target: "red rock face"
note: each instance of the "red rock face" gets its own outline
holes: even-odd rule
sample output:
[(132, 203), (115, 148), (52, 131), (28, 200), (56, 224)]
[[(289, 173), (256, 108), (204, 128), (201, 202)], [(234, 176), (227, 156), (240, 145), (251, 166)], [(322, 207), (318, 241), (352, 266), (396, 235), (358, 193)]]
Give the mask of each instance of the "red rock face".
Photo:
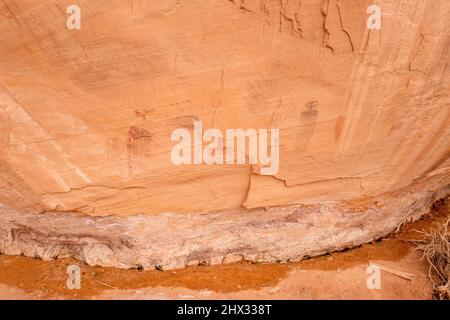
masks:
[[(379, 210), (389, 223), (371, 226), (369, 221), (358, 224), (362, 232), (321, 244), (319, 235), (311, 246), (301, 242), (298, 251), (280, 254), (274, 246), (263, 260), (288, 259), (365, 241), (390, 231), (408, 218), (425, 212), (430, 201), (443, 196), (450, 181), (449, 139), (450, 133), (448, 3), (423, 0), (377, 0), (380, 17), (378, 26), (372, 1), (335, 0), (280, 1), (276, 0), (150, 1), (76, 1), (81, 13), (79, 29), (67, 27), (69, 1), (8, 1), (0, 2), (0, 178), (0, 203), (8, 215), (29, 216), (30, 229), (35, 212), (53, 212), (76, 219), (113, 215), (124, 227), (137, 215), (171, 232), (162, 213), (172, 213), (183, 223), (185, 217), (222, 212), (220, 220), (229, 223), (238, 211), (245, 215), (259, 208), (278, 210), (309, 205), (319, 211), (331, 203), (332, 211), (343, 215), (335, 221), (311, 217), (302, 223), (338, 233), (353, 228), (352, 217), (345, 216), (345, 206), (351, 202), (365, 205), (351, 211)], [(170, 155), (176, 143), (170, 139), (175, 129), (193, 130), (194, 121), (201, 121), (204, 129), (279, 129), (279, 170), (270, 175), (261, 175), (262, 163), (250, 164), (248, 148), (244, 149), (246, 163), (175, 165)], [(263, 250), (251, 245), (241, 254), (243, 244), (232, 240), (215, 258), (220, 260), (229, 253), (248, 255)], [(226, 236), (211, 235), (202, 239), (200, 261), (206, 252), (220, 248)], [(172, 259), (156, 255), (152, 261), (163, 260), (168, 264), (185, 264), (190, 249), (178, 247), (172, 254), (181, 257)], [(373, 199), (389, 199), (399, 204), (391, 214), (378, 206)], [(126, 265), (134, 261), (106, 258), (95, 263)], [(277, 247), (278, 235), (290, 222), (272, 230), (273, 245)], [(7, 240), (3, 250), (33, 254), (33, 249), (13, 249)], [(303, 239), (303, 226), (291, 235)], [(95, 227), (88, 232), (98, 243)], [(49, 231), (38, 228), (43, 240)], [(422, 201), (423, 207), (414, 207), (413, 200)], [(121, 250), (108, 248), (114, 256)], [(414, 192), (409, 198), (401, 192)], [(198, 224), (208, 228), (207, 220)]]

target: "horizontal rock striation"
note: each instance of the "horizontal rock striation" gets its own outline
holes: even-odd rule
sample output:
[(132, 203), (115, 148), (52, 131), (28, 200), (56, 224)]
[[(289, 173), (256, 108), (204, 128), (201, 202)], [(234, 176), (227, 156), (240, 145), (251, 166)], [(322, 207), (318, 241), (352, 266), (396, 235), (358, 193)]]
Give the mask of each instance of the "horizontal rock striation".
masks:
[(362, 201), (324, 203), (306, 206), (292, 206), (203, 214), (184, 214), (166, 213), (158, 215), (139, 215), (128, 217), (85, 217), (75, 214), (60, 212), (35, 213), (0, 207), (0, 252), (4, 254), (23, 255), (47, 260), (51, 259), (73, 257), (88, 264), (124, 268), (142, 268), (173, 269), (193, 265), (209, 265), (242, 261), (280, 263), (300, 260), (325, 253), (355, 246), (386, 236), (408, 221), (416, 220), (428, 212), (433, 203), (450, 195), (450, 184), (444, 187), (437, 187), (443, 183), (442, 177), (435, 177), (389, 194)]
[[(185, 0), (144, 1), (138, 0), (76, 0), (76, 7), (63, 0), (32, 1), (0, 0), (0, 252), (7, 254), (21, 254), (45, 259), (73, 256), (91, 265), (174, 269), (193, 264), (212, 264), (242, 260), (266, 262), (291, 261), (365, 243), (388, 234), (404, 223), (426, 213), (434, 201), (446, 195), (450, 181), (450, 142), (449, 1), (423, 0)], [(267, 138), (266, 150), (277, 151), (269, 166), (261, 148), (240, 148), (230, 163), (196, 161), (195, 132), (196, 127), (222, 134), (231, 129), (276, 133), (276, 139)], [(191, 164), (172, 160), (177, 144), (172, 138), (174, 132), (188, 132), (192, 140), (180, 149), (194, 154)], [(216, 148), (203, 148), (218, 158), (222, 150), (233, 152), (218, 139)], [(81, 10), (79, 27), (75, 27), (77, 18), (67, 12)]]

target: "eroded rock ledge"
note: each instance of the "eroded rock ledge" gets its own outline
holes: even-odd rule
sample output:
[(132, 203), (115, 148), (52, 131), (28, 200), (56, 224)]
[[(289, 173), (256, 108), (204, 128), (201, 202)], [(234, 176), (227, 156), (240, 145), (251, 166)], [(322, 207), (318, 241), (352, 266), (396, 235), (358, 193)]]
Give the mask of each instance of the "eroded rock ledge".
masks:
[(255, 262), (285, 262), (301, 260), (307, 257), (358, 245), (387, 235), (406, 222), (417, 219), (428, 212), (433, 203), (448, 196), (450, 192), (447, 174), (425, 179), (401, 190), (358, 201), (321, 203), (307, 206), (301, 205), (222, 212), (210, 214), (182, 214), (138, 215), (126, 217), (92, 217), (60, 212), (39, 213), (12, 209), (4, 206), (0, 206), (0, 250), (2, 254), (22, 255), (44, 259), (73, 257), (88, 264), (124, 268), (156, 268), (170, 269), (181, 268), (189, 265), (229, 263), (244, 260)]

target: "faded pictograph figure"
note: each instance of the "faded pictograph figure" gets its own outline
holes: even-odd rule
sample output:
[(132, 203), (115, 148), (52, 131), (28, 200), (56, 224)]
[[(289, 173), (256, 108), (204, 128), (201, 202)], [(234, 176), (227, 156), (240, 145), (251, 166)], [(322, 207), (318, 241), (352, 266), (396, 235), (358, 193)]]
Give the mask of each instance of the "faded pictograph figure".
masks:
[(151, 136), (150, 132), (145, 129), (133, 126), (128, 129), (127, 144), (127, 154), (128, 168), (129, 174), (133, 174), (135, 170), (144, 165), (144, 161), (150, 157), (150, 150)]
[(301, 112), (298, 129), (297, 136), (297, 150), (300, 152), (304, 152), (312, 138), (315, 131), (315, 127), (317, 122), (318, 111), (317, 106), (318, 108), (318, 101), (311, 101), (305, 104), (305, 110)]
[(282, 147), (283, 153), (288, 154), (295, 154), (297, 156), (305, 152), (314, 134), (318, 115), (318, 107), (319, 103), (316, 101), (311, 101), (303, 105), (291, 106), (285, 107), (280, 99), (279, 106), (275, 112), (274, 111), (273, 119), (270, 125), (272, 127), (280, 127), (282, 131), (282, 135), (287, 143), (283, 144)]
[(130, 175), (137, 172), (144, 167), (150, 156), (152, 135), (148, 130), (135, 126), (131, 126), (128, 130), (126, 137), (107, 137), (107, 152), (108, 160), (117, 162), (120, 161), (126, 161), (128, 172)]

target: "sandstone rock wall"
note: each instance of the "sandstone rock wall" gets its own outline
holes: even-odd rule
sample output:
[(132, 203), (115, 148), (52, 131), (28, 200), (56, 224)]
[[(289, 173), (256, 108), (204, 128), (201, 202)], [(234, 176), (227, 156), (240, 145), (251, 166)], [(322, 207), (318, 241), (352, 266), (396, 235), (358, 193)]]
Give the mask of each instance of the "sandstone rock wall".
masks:
[[(1, 0), (0, 6), (0, 203), (3, 209), (0, 214), (5, 226), (0, 234), (2, 251), (47, 257), (70, 253), (94, 263), (123, 266), (163, 264), (178, 265), (194, 252), (221, 252), (213, 256), (222, 259), (228, 254), (248, 255), (255, 248), (249, 233), (232, 246), (208, 236), (195, 245), (184, 230), (210, 234), (209, 223), (187, 223), (184, 217), (219, 217), (227, 227), (243, 218), (257, 223), (261, 207), (271, 211), (275, 220), (283, 218), (283, 208), (311, 206), (319, 214), (333, 207), (319, 223), (312, 212), (302, 224), (320, 226), (309, 234), (298, 229), (281, 241), (276, 235), (288, 225), (268, 226), (272, 231), (267, 261), (283, 261), (364, 242), (391, 231), (410, 217), (425, 213), (432, 199), (443, 196), (450, 181), (449, 2), (426, 0), (218, 0), (204, 1), (76, 0), (81, 12), (81, 30), (71, 30), (66, 27), (67, 8), (73, 1)], [(272, 175), (261, 175), (260, 164), (208, 164), (175, 165), (171, 160), (171, 133), (178, 128), (192, 129), (194, 121), (202, 121), (203, 129), (216, 128), (224, 132), (229, 128), (279, 128), (279, 171)], [(50, 225), (60, 226), (65, 216), (76, 231), (82, 224), (106, 221), (125, 227), (139, 217), (147, 221), (128, 241), (144, 241), (155, 227), (181, 241), (171, 245), (162, 240), (161, 245), (178, 258), (161, 257), (152, 249), (137, 249), (133, 254), (110, 248), (107, 260), (75, 250), (54, 250), (71, 244), (64, 233), (37, 228), (38, 242), (23, 241), (12, 233), (16, 219), (29, 219), (24, 230), (33, 230), (33, 217), (38, 217)], [(367, 208), (354, 211), (355, 217), (333, 220), (330, 213), (345, 214), (341, 206), (354, 202), (367, 204)], [(371, 215), (379, 198), (392, 201), (382, 215), (389, 223), (384, 224), (368, 223), (378, 215)], [(381, 10), (381, 29), (368, 29), (369, 6), (376, 4)], [(321, 244), (318, 233), (321, 227), (330, 236), (334, 230), (345, 235)], [(164, 214), (174, 214), (183, 231), (170, 229)], [(295, 237), (301, 237), (290, 252), (280, 250)], [(362, 233), (349, 235), (353, 219), (358, 222)], [(406, 209), (418, 200), (424, 206), (412, 211)], [(318, 236), (311, 245), (305, 245), (303, 237)], [(95, 220), (97, 216), (112, 216), (104, 220)], [(145, 251), (145, 261), (136, 258)], [(89, 230), (89, 237), (94, 236), (96, 228)], [(401, 201), (394, 198), (401, 189)]]

